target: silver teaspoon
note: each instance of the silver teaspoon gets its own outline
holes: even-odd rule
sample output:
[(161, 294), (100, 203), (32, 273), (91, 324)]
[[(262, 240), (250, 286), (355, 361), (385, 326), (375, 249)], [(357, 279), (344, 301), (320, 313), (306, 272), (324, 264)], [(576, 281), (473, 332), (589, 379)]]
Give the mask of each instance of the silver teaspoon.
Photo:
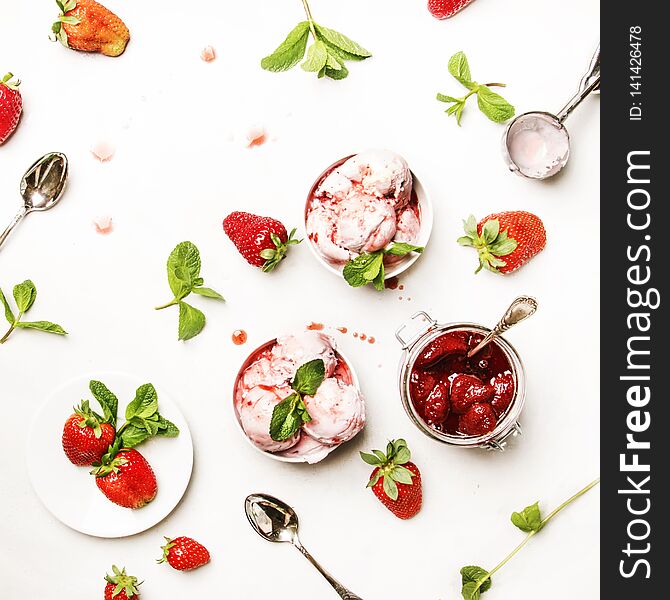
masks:
[(537, 301), (533, 298), (529, 296), (520, 296), (515, 299), (507, 309), (503, 317), (498, 323), (480, 343), (468, 352), (467, 357), (469, 358), (473, 356), (481, 350), (495, 338), (500, 335), (511, 327), (531, 316), (535, 313), (538, 307)]
[(299, 525), (297, 515), (293, 509), (281, 500), (265, 494), (250, 494), (245, 501), (245, 512), (250, 523), (256, 532), (265, 540), (277, 543), (289, 543), (296, 547), (324, 577), (344, 600), (362, 600), (359, 596), (349, 591), (337, 581), (324, 569), (318, 563), (301, 544), (298, 537), (298, 529)]
[(23, 206), (9, 225), (0, 236), (0, 248), (11, 232), (25, 216), (31, 212), (48, 210), (58, 203), (62, 195), (68, 175), (68, 162), (65, 154), (54, 152), (45, 155), (36, 161), (25, 173), (20, 184), (20, 192), (23, 199)]

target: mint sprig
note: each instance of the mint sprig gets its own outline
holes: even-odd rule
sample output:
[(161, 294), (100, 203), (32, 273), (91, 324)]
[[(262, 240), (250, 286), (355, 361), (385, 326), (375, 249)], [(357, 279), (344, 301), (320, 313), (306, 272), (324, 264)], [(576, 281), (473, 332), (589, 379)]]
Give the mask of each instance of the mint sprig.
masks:
[(7, 340), (14, 330), (18, 328), (27, 329), (32, 329), (60, 335), (66, 335), (67, 333), (60, 325), (47, 321), (36, 321), (30, 322), (21, 320), (24, 314), (28, 312), (33, 305), (37, 296), (37, 292), (35, 284), (30, 280), (26, 280), (13, 287), (13, 296), (19, 313), (15, 316), (9, 303), (1, 289), (0, 290), (0, 301), (4, 308), (5, 317), (10, 325), (9, 329), (0, 339), (0, 344), (3, 344)]
[(300, 366), (297, 370), (291, 385), (293, 392), (287, 397), (275, 406), (271, 419), (269, 432), (272, 439), (276, 441), (284, 441), (292, 438), (303, 424), (312, 421), (304, 402), (303, 395), (311, 396), (315, 394), (325, 378), (325, 365), (323, 359), (315, 359)]
[(385, 277), (384, 256), (387, 254), (397, 256), (404, 256), (412, 252), (423, 253), (424, 247), (414, 245), (403, 242), (395, 242), (386, 248), (372, 253), (364, 253), (349, 261), (345, 266), (343, 270), (343, 277), (351, 287), (361, 287), (370, 283), (379, 291), (383, 291)]
[[(175, 437), (179, 435), (179, 430), (176, 425), (162, 416), (158, 411), (158, 396), (154, 386), (149, 382), (138, 387), (134, 398), (127, 406), (125, 412), (125, 423), (117, 430), (114, 443), (108, 452), (110, 461), (121, 448), (130, 449), (152, 437)], [(101, 381), (91, 380), (89, 384), (89, 388), (94, 397), (103, 409), (104, 421), (116, 426), (118, 406), (118, 398)]]
[(599, 483), (599, 477), (581, 490), (560, 505), (545, 517), (543, 517), (537, 502), (525, 508), (521, 511), (512, 513), (511, 520), (516, 527), (527, 534), (521, 543), (502, 561), (495, 567), (489, 571), (479, 566), (471, 565), (463, 567), (460, 571), (462, 578), (462, 588), (461, 592), (464, 600), (479, 600), (482, 594), (492, 587), (492, 576), (516, 555), (530, 540), (536, 534), (552, 519), (561, 511)]
[(186, 241), (177, 245), (170, 255), (167, 262), (167, 276), (169, 285), (174, 297), (170, 302), (155, 308), (159, 310), (175, 305), (179, 306), (178, 340), (188, 340), (199, 334), (203, 329), (206, 323), (205, 315), (198, 309), (185, 302), (184, 298), (192, 293), (209, 298), (224, 301), (223, 297), (213, 289), (204, 286), (204, 279), (200, 277), (201, 261), (199, 250), (193, 243)]
[[(348, 70), (345, 65), (345, 61), (361, 61), (371, 57), (371, 53), (348, 37), (334, 30), (317, 24), (314, 20), (307, 0), (301, 0), (308, 20), (298, 23), (274, 52), (261, 60), (261, 67), (266, 70), (274, 72), (288, 71), (302, 61), (301, 68), (307, 72), (317, 73), (318, 79), (326, 76), (334, 80), (340, 80), (348, 77)], [(311, 34), (314, 41), (312, 45), (306, 48)]]
[(468, 89), (468, 93), (462, 97), (456, 97), (439, 93), (437, 95), (437, 100), (452, 105), (444, 111), (451, 116), (455, 116), (458, 125), (460, 126), (463, 111), (467, 101), (471, 96), (476, 95), (480, 111), (493, 121), (497, 123), (503, 123), (515, 115), (515, 108), (501, 96), (490, 89), (492, 87), (506, 87), (501, 83), (494, 83), (480, 84), (472, 80), (471, 72), (467, 58), (461, 50), (449, 59), (448, 68), (450, 74)]

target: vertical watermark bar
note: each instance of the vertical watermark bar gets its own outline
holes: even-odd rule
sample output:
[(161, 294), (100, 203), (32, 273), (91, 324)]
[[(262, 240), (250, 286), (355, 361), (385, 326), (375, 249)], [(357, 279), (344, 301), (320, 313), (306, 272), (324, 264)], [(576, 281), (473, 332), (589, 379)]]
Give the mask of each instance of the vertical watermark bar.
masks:
[(666, 72), (668, 31), (661, 14), (663, 6), (653, 2), (621, 3), (603, 3), (601, 108), (602, 112), (601, 195), (602, 326), (601, 353), (602, 524), (601, 565), (602, 598), (667, 598), (666, 565), (670, 495), (670, 399), (666, 383), (670, 378), (670, 355), (666, 311), (669, 249), (666, 222), (670, 173), (666, 137), (670, 132), (665, 97), (668, 79)]

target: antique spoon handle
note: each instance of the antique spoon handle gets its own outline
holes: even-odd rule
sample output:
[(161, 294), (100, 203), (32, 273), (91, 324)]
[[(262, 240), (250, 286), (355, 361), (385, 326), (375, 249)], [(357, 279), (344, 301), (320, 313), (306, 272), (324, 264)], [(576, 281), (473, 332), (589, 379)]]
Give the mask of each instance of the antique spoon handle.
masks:
[(0, 248), (3, 244), (12, 231), (25, 216), (29, 212), (25, 206), (16, 215), (11, 222), (0, 236)]
[(477, 346), (468, 352), (467, 357), (470, 358), (486, 346), (496, 337), (500, 335), (511, 327), (522, 321), (536, 312), (538, 305), (536, 300), (529, 296), (521, 296), (516, 298), (508, 308), (502, 318), (498, 323)]
[(327, 572), (311, 555), (301, 544), (299, 541), (295, 540), (294, 545), (323, 576), (332, 586), (343, 600), (362, 600), (361, 598), (344, 587)]

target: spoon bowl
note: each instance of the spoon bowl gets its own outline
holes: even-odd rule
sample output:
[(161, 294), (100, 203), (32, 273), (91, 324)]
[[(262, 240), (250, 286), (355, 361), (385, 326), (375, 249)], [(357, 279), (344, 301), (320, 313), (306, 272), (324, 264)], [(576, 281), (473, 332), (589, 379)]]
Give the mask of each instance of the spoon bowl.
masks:
[(63, 153), (53, 152), (45, 155), (36, 161), (25, 173), (20, 184), (20, 192), (24, 202), (24, 206), (28, 212), (48, 210), (57, 204), (60, 200), (65, 187), (68, 174), (68, 159)]

